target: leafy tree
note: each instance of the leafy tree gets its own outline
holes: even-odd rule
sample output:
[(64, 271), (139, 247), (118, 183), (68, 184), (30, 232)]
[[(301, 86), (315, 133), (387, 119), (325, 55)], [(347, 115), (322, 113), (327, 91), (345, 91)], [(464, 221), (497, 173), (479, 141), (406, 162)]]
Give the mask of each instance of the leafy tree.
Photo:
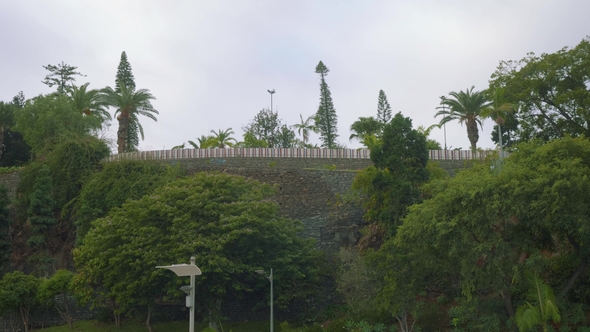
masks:
[(528, 331), (533, 327), (537, 325), (541, 325), (544, 332), (548, 332), (547, 322), (550, 318), (555, 323), (559, 322), (561, 318), (558, 307), (555, 301), (555, 297), (550, 286), (548, 285), (537, 275), (529, 273), (527, 279), (530, 289), (527, 295), (529, 301), (518, 307), (516, 311), (515, 320), (520, 332), (524, 332)]
[(351, 125), (350, 130), (352, 133), (349, 138), (350, 141), (354, 138), (359, 139), (361, 143), (368, 147), (370, 146), (366, 144), (370, 141), (369, 137), (381, 137), (384, 125), (376, 119), (372, 117), (358, 117), (360, 118)]
[(27, 240), (27, 244), (31, 246), (39, 246), (45, 243), (47, 239), (47, 233), (49, 230), (56, 222), (54, 215), (55, 202), (52, 197), (53, 188), (49, 168), (44, 164), (40, 169), (35, 180), (35, 184), (33, 188), (33, 192), (30, 198), (30, 204), (27, 212), (32, 229), (33, 235)]
[(198, 143), (192, 142), (194, 141), (189, 140), (188, 143), (196, 149), (203, 148), (201, 149), (212, 147), (213, 144), (210, 144), (211, 141), (212, 143), (212, 137), (210, 136), (201, 135), (201, 137), (199, 138), (197, 138)]
[(18, 109), (22, 109), (25, 105), (25, 97), (23, 91), (21, 91), (15, 96), (14, 96), (11, 102), (12, 105)]
[(405, 215), (408, 207), (420, 201), (420, 193), (419, 186), (429, 180), (429, 174), (426, 168), (428, 160), (428, 154), (425, 136), (413, 129), (411, 119), (403, 117), (402, 113), (397, 113), (384, 129), (382, 141), (378, 142), (371, 150), (371, 158), (375, 167), (370, 167), (359, 174), (354, 180), (353, 189), (362, 195), (362, 201), (366, 212), (365, 217), (367, 221), (377, 223), (387, 228), (389, 232), (393, 233)]
[(252, 133), (248, 132), (247, 132), (243, 134), (244, 141), (236, 143), (234, 147), (243, 148), (268, 148), (268, 144), (266, 141), (257, 139)]
[(85, 116), (74, 109), (71, 105), (70, 101), (66, 96), (51, 94), (52, 95), (39, 96), (27, 101), (25, 107), (19, 110), (15, 110), (16, 125), (13, 130), (21, 132), (26, 142), (31, 148), (36, 155), (48, 150), (67, 137), (81, 137), (88, 136), (92, 130), (100, 128), (101, 124), (97, 118)]
[(324, 77), (328, 75), (329, 69), (320, 61), (316, 67), (315, 72), (319, 74), (321, 79), (320, 86), (320, 104), (316, 116), (316, 126), (320, 133), (320, 138), (322, 141), (322, 147), (330, 148), (336, 148), (336, 138), (338, 137), (337, 130), (337, 117), (332, 100), (331, 93)]
[(213, 135), (211, 137), (211, 144), (212, 144), (217, 148), (233, 147), (236, 142), (238, 142), (230, 135), (234, 134), (232, 128), (229, 128), (223, 131), (220, 128), (216, 133), (214, 130), (210, 130)]
[(304, 144), (308, 144), (310, 132), (318, 133), (317, 132), (317, 128), (313, 122), (314, 120), (315, 122), (315, 115), (309, 116), (306, 120), (302, 120), (304, 119), (300, 113), (300, 118), (301, 122), (292, 126), (296, 128), (299, 135), (302, 135), (303, 141)]
[(50, 72), (45, 78), (42, 83), (50, 87), (57, 86), (57, 94), (64, 94), (66, 89), (73, 86), (73, 82), (76, 80), (75, 76), (87, 76), (75, 71), (78, 68), (67, 64), (65, 64), (62, 60), (61, 64), (42, 66)]
[(65, 89), (66, 94), (70, 99), (71, 104), (74, 109), (85, 116), (92, 116), (97, 118), (101, 123), (112, 119), (110, 113), (106, 110), (105, 105), (101, 102), (100, 91), (98, 90), (87, 90), (89, 83), (87, 83), (79, 87), (74, 85)]
[(262, 109), (254, 118), (250, 123), (242, 128), (246, 133), (250, 133), (258, 140), (267, 142), (269, 148), (281, 148), (292, 147), (295, 136), (294, 132), (285, 125), (281, 123), (281, 121), (278, 117), (278, 113), (273, 112), (269, 109)]
[(567, 135), (575, 136), (584, 135), (590, 138), (590, 89), (588, 85), (590, 78), (590, 40), (588, 36), (575, 47), (570, 49), (566, 47), (554, 53), (537, 56), (533, 53), (528, 53), (526, 57), (518, 61), (501, 61), (497, 69), (491, 77), (490, 89), (503, 89), (506, 101), (519, 106), (516, 116), (518, 123), (517, 135), (520, 141), (525, 141), (536, 138), (549, 140)]
[(379, 93), (378, 101), (377, 116), (377, 121), (378, 121), (383, 125), (387, 124), (391, 119), (392, 115), (391, 107), (383, 90), (380, 90)]
[(51, 278), (42, 281), (38, 289), (37, 296), (41, 303), (50, 305), (50, 306), (55, 307), (61, 317), (68, 325), (71, 331), (73, 328), (73, 318), (68, 305), (68, 299), (72, 294), (70, 285), (74, 275), (71, 271), (65, 270), (58, 270)]
[(5, 274), (0, 281), (0, 311), (5, 312), (9, 310), (13, 310), (18, 311), (24, 327), (24, 331), (28, 332), (30, 323), (29, 318), (30, 307), (37, 302), (36, 294), (39, 284), (39, 280), (33, 276), (29, 275), (26, 275), (19, 271)]
[(285, 305), (295, 298), (310, 296), (314, 291), (318, 266), (314, 263), (318, 253), (313, 249), (313, 243), (297, 236), (302, 223), (289, 219), (280, 217), (278, 204), (267, 199), (275, 193), (270, 186), (242, 177), (216, 173), (200, 173), (192, 177), (178, 180), (158, 189), (136, 201), (128, 201), (119, 209), (112, 210), (107, 217), (95, 221), (83, 244), (74, 251), (74, 258), (79, 273), (75, 278), (78, 291), (90, 299), (113, 298), (124, 309), (132, 305), (153, 306), (155, 299), (165, 293), (175, 297), (179, 295), (178, 287), (181, 281), (168, 271), (158, 270), (153, 267), (184, 261), (193, 254), (204, 275), (197, 277), (198, 302), (206, 304), (208, 309), (218, 311), (219, 305), (229, 292), (238, 297), (250, 291), (269, 286), (252, 272), (262, 267), (274, 267), (277, 301), (279, 305)]
[(31, 155), (31, 150), (30, 146), (26, 143), (21, 133), (10, 129), (6, 129), (4, 133), (4, 140), (2, 150), (2, 159), (0, 159), (0, 167), (5, 167), (20, 166), (25, 164), (30, 161)]
[[(131, 90), (135, 90), (136, 86), (135, 84), (134, 77), (131, 66), (129, 62), (125, 51), (122, 51), (120, 62), (118, 66), (115, 83), (115, 90), (117, 93), (121, 93), (121, 89), (119, 87), (120, 84), (123, 84)], [(126, 144), (128, 151), (136, 151), (139, 144), (139, 130), (138, 123), (134, 122), (130, 122), (129, 127), (128, 134), (126, 140)]]
[(160, 113), (152, 107), (151, 101), (156, 98), (146, 89), (135, 90), (120, 83), (118, 86), (120, 92), (115, 91), (111, 87), (107, 87), (101, 90), (102, 94), (102, 102), (109, 106), (116, 108), (115, 114), (119, 123), (117, 134), (118, 153), (122, 153), (132, 151), (131, 147), (127, 147), (127, 139), (129, 132), (131, 122), (137, 123), (142, 140), (144, 137), (143, 129), (138, 119), (139, 114), (145, 116), (157, 122), (155, 115)]
[(74, 210), (77, 240), (80, 245), (90, 228), (91, 223), (95, 220), (106, 216), (113, 208), (120, 207), (126, 200), (137, 200), (144, 196), (149, 194), (159, 187), (175, 179), (182, 174), (179, 169), (164, 165), (153, 163), (137, 161), (122, 161), (114, 163), (104, 163), (102, 171), (94, 173), (86, 180), (77, 200)]
[(5, 130), (14, 124), (14, 110), (15, 106), (13, 104), (0, 101), (0, 159), (2, 158), (2, 154), (4, 146)]
[(10, 262), (10, 258), (12, 247), (9, 228), (12, 223), (12, 220), (10, 216), (10, 211), (8, 205), (10, 202), (8, 195), (8, 190), (5, 185), (1, 185), (0, 188), (0, 272), (6, 271), (8, 266), (7, 266)]
[(440, 143), (435, 140), (429, 138), (430, 133), (433, 128), (440, 128), (440, 125), (436, 124), (434, 124), (426, 128), (423, 126), (418, 126), (417, 131), (425, 136), (426, 140), (427, 149), (430, 150), (442, 150)]
[(482, 111), (486, 109), (490, 104), (484, 92), (481, 91), (473, 92), (474, 86), (470, 89), (458, 92), (450, 92), (449, 95), (453, 98), (443, 98), (441, 104), (445, 106), (440, 106), (436, 108), (441, 110), (436, 113), (435, 117), (443, 116), (440, 122), (441, 126), (450, 121), (458, 121), (462, 124), (465, 123), (469, 140), (473, 151), (477, 150), (477, 143), (479, 138), (478, 125), (482, 126)]

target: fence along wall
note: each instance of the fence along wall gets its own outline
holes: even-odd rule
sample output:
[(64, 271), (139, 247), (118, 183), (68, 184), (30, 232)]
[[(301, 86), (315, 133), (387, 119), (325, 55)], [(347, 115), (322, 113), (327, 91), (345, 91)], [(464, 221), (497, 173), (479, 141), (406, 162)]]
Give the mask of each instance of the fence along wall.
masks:
[[(132, 160), (156, 160), (206, 158), (232, 158), (236, 157), (273, 158), (317, 158), (340, 159), (370, 159), (370, 151), (367, 149), (317, 149), (295, 148), (217, 148), (213, 149), (182, 149), (164, 150), (142, 151), (110, 155), (105, 161)], [(434, 160), (481, 160), (497, 152), (494, 150), (474, 151), (468, 150), (429, 150), (429, 159)]]

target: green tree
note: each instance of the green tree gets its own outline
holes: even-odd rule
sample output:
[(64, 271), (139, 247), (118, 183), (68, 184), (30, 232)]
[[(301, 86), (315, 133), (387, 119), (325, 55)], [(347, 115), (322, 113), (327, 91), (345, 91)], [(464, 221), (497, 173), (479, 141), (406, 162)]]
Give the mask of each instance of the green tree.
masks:
[(128, 201), (119, 209), (112, 210), (107, 217), (95, 221), (83, 244), (74, 251), (74, 258), (79, 273), (76, 277), (77, 291), (93, 299), (112, 297), (123, 309), (132, 305), (153, 306), (155, 299), (164, 292), (172, 296), (179, 296), (178, 287), (182, 281), (169, 272), (155, 269), (155, 265), (165, 265), (185, 261), (193, 254), (203, 274), (197, 278), (197, 293), (200, 298), (198, 303), (205, 303), (208, 309), (218, 312), (220, 303), (229, 292), (239, 296), (257, 289), (267, 289), (268, 285), (254, 274), (254, 270), (271, 266), (275, 269), (276, 300), (279, 305), (284, 305), (296, 298), (304, 298), (313, 294), (317, 278), (316, 252), (311, 241), (297, 237), (302, 226), (300, 222), (278, 216), (280, 205), (267, 199), (275, 193), (270, 186), (242, 177), (216, 173), (199, 173), (194, 176), (173, 182), (136, 201)]
[(245, 132), (243, 136), (244, 140), (235, 144), (235, 147), (242, 148), (268, 148), (268, 144), (266, 141), (258, 139), (252, 133), (248, 132)]
[(216, 133), (214, 130), (211, 130), (212, 135), (211, 138), (211, 145), (212, 143), (215, 148), (218, 148), (233, 147), (236, 142), (235, 138), (231, 137), (232, 134), (234, 134), (232, 128), (227, 128), (229, 129), (223, 130), (219, 129)]
[(210, 136), (201, 135), (201, 137), (196, 139), (198, 143), (196, 143), (190, 140), (188, 142), (193, 148), (198, 149), (203, 149), (213, 147), (212, 141), (212, 137)]
[(576, 136), (583, 135), (590, 138), (590, 89), (587, 84), (590, 80), (590, 40), (587, 36), (575, 47), (570, 49), (566, 47), (554, 53), (538, 55), (531, 53), (519, 61), (501, 61), (497, 69), (491, 77), (490, 84), (491, 89), (503, 89), (506, 102), (519, 105), (518, 110), (515, 115), (518, 122), (517, 136), (520, 141), (526, 141), (537, 137), (546, 141), (566, 135)]
[(0, 188), (0, 273), (4, 272), (8, 269), (10, 261), (10, 257), (12, 249), (12, 245), (10, 237), (10, 225), (12, 224), (12, 220), (10, 216), (10, 211), (8, 205), (10, 202), (8, 195), (8, 190), (5, 185), (1, 185)]
[(530, 273), (527, 276), (527, 281), (529, 284), (530, 289), (527, 295), (529, 301), (518, 307), (516, 311), (515, 320), (520, 332), (525, 332), (537, 325), (541, 325), (544, 332), (548, 332), (547, 322), (550, 318), (554, 323), (558, 323), (561, 319), (553, 291), (550, 286), (545, 283), (538, 275)]
[(43, 245), (47, 240), (47, 234), (50, 229), (56, 222), (54, 215), (55, 202), (52, 197), (53, 191), (52, 181), (49, 169), (45, 164), (40, 169), (35, 180), (35, 184), (33, 188), (33, 192), (30, 198), (30, 204), (28, 210), (28, 218), (32, 228), (32, 236), (27, 240), (27, 244), (33, 247)]
[(366, 212), (365, 217), (367, 221), (377, 223), (387, 228), (390, 233), (395, 233), (396, 228), (406, 214), (408, 207), (420, 201), (420, 193), (419, 186), (429, 180), (429, 173), (426, 167), (428, 160), (428, 154), (425, 137), (413, 128), (411, 119), (403, 117), (402, 113), (397, 113), (385, 127), (383, 133), (383, 138), (371, 150), (371, 158), (375, 167), (370, 167), (357, 175), (352, 186), (362, 197), (362, 202)]
[(466, 123), (468, 138), (471, 144), (471, 148), (474, 152), (477, 148), (477, 143), (479, 138), (478, 125), (482, 126), (482, 111), (486, 109), (490, 104), (484, 92), (481, 91), (473, 92), (474, 86), (470, 89), (458, 92), (450, 92), (449, 95), (453, 98), (444, 98), (441, 103), (443, 106), (436, 107), (440, 109), (434, 117), (443, 116), (440, 122), (441, 126), (450, 121), (459, 121), (461, 124)]
[(250, 123), (242, 128), (246, 133), (251, 133), (257, 140), (266, 141), (269, 148), (282, 148), (293, 147), (293, 141), (295, 137), (294, 132), (285, 125), (282, 122), (278, 117), (278, 113), (273, 112), (269, 109), (262, 109), (254, 118)]
[(102, 123), (112, 118), (101, 101), (100, 92), (99, 90), (87, 90), (89, 83), (86, 83), (79, 87), (74, 85), (65, 89), (65, 92), (70, 99), (71, 104), (74, 109), (85, 116), (90, 116), (95, 117)]
[[(124, 85), (133, 91), (136, 87), (132, 70), (131, 66), (129, 62), (125, 51), (122, 51), (120, 62), (118, 66), (115, 83), (115, 90), (117, 93), (121, 93), (121, 89), (119, 87), (120, 83)], [(138, 123), (134, 122), (130, 122), (129, 127), (128, 134), (126, 140), (126, 144), (128, 151), (136, 151), (139, 144), (139, 130)]]
[(13, 310), (18, 312), (21, 318), (24, 327), (24, 331), (28, 332), (30, 324), (29, 317), (30, 308), (37, 302), (37, 291), (39, 284), (39, 280), (33, 276), (29, 275), (26, 275), (19, 271), (5, 274), (0, 281), (0, 311), (5, 312), (9, 310)]
[(121, 92), (117, 92), (110, 87), (107, 87), (101, 90), (103, 101), (106, 105), (116, 108), (115, 114), (119, 123), (117, 134), (118, 153), (122, 153), (132, 151), (127, 145), (127, 139), (129, 132), (131, 122), (137, 123), (142, 140), (144, 137), (143, 129), (138, 119), (139, 115), (145, 116), (155, 121), (158, 119), (153, 115), (160, 113), (152, 107), (151, 101), (156, 98), (146, 89), (135, 90), (120, 83), (118, 86)]
[(24, 108), (15, 110), (15, 115), (16, 125), (13, 130), (21, 132), (26, 142), (31, 148), (34, 154), (38, 155), (49, 150), (59, 142), (64, 140), (67, 137), (82, 137), (90, 135), (91, 131), (101, 127), (100, 121), (95, 117), (91, 117), (85, 116), (73, 108), (67, 96), (52, 94), (51, 95), (39, 96), (27, 101)]
[(2, 157), (2, 151), (4, 147), (4, 143), (5, 131), (7, 129), (14, 124), (14, 111), (15, 107), (13, 104), (0, 101), (0, 160)]
[(379, 93), (378, 100), (377, 117), (377, 121), (384, 125), (388, 123), (391, 119), (392, 115), (391, 107), (383, 90), (380, 90)]
[(351, 134), (348, 140), (356, 139), (360, 140), (362, 144), (368, 147), (370, 146), (369, 142), (373, 142), (369, 137), (381, 137), (384, 125), (373, 117), (359, 117), (359, 119), (352, 124), (350, 128)]
[(337, 117), (329, 88), (325, 80), (325, 76), (327, 76), (329, 69), (320, 61), (316, 67), (315, 72), (319, 74), (321, 79), (320, 84), (320, 104), (316, 116), (316, 126), (320, 133), (320, 138), (322, 141), (322, 147), (329, 148), (336, 148), (337, 143), (336, 138), (338, 137), (337, 130)]
[(309, 116), (306, 120), (302, 120), (304, 119), (300, 113), (300, 121), (302, 121), (298, 124), (293, 125), (294, 128), (296, 128), (299, 135), (302, 135), (304, 145), (309, 143), (309, 136), (311, 132), (317, 133), (317, 128), (314, 123), (315, 119), (315, 115)]
[(65, 64), (62, 60), (61, 64), (42, 66), (50, 72), (45, 78), (42, 83), (50, 87), (57, 86), (57, 94), (64, 94), (66, 89), (73, 86), (73, 82), (76, 80), (75, 76), (80, 76), (82, 77), (87, 76), (75, 71), (78, 68), (67, 64)]
[(160, 164), (141, 161), (121, 161), (112, 163), (105, 163), (101, 171), (92, 173), (86, 180), (75, 203), (74, 212), (77, 240), (80, 245), (89, 230), (93, 221), (106, 216), (110, 210), (121, 206), (126, 200), (137, 200), (150, 193), (157, 188), (183, 175), (180, 169)]
[(72, 297), (72, 293), (70, 285), (74, 275), (71, 271), (65, 270), (58, 270), (52, 277), (46, 280), (42, 280), (37, 293), (38, 300), (43, 304), (51, 306), (55, 308), (66, 324), (68, 324), (70, 330), (73, 330), (73, 318), (68, 305), (68, 297)]

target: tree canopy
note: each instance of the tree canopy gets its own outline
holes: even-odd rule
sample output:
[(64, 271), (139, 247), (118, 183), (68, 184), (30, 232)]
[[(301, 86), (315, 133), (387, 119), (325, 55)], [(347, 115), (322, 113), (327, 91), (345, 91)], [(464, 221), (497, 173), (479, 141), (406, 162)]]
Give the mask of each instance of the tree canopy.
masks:
[(322, 141), (322, 147), (329, 148), (336, 148), (337, 146), (336, 138), (338, 137), (337, 130), (337, 115), (334, 106), (329, 88), (324, 77), (328, 75), (329, 69), (320, 61), (316, 67), (315, 72), (320, 75), (320, 102), (316, 116), (316, 126), (320, 134), (320, 138)]
[(494, 89), (502, 88), (504, 92), (505, 101), (519, 106), (515, 115), (519, 125), (515, 133), (519, 141), (525, 141), (536, 138), (548, 140), (566, 135), (576, 136), (583, 135), (590, 138), (590, 40), (588, 36), (572, 49), (566, 47), (554, 53), (545, 53), (538, 56), (531, 52), (527, 56), (520, 60), (501, 61), (497, 69), (491, 77), (490, 87)]
[(166, 265), (187, 261), (191, 255), (195, 255), (197, 264), (204, 273), (197, 278), (197, 294), (199, 303), (206, 303), (208, 309), (217, 311), (219, 302), (229, 293), (238, 296), (264, 285), (253, 271), (265, 267), (274, 267), (277, 284), (278, 303), (288, 304), (292, 299), (311, 295), (317, 273), (316, 252), (311, 241), (299, 238), (297, 234), (301, 229), (301, 223), (278, 215), (279, 205), (267, 199), (275, 192), (270, 186), (242, 177), (216, 173), (200, 173), (194, 176), (174, 181), (135, 201), (128, 201), (120, 208), (114, 209), (104, 218), (95, 221), (85, 238), (83, 244), (74, 251), (74, 257), (79, 273), (75, 278), (78, 292), (96, 300), (113, 298), (123, 310), (133, 305), (152, 306), (156, 298), (167, 294), (178, 297), (180, 281), (169, 272), (155, 269), (156, 265)]

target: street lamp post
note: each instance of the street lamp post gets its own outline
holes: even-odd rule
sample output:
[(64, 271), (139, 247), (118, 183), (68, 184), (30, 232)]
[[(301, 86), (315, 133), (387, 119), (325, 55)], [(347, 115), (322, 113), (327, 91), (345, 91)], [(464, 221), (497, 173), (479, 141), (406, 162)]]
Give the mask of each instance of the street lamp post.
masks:
[(275, 90), (273, 89), (271, 90), (267, 90), (269, 93), (271, 97), (271, 112), (273, 112), (273, 95), (275, 92)]
[[(447, 149), (446, 136), (446, 123), (447, 122), (443, 123), (444, 133), (444, 144), (445, 154)], [(446, 97), (445, 96), (441, 96), (440, 99), (441, 99), (441, 103), (443, 108), (443, 113), (445, 110), (445, 106), (444, 102), (446, 99)], [(445, 117), (446, 119), (446, 114)]]
[(194, 332), (194, 316), (195, 294), (195, 276), (202, 274), (200, 269), (195, 265), (195, 258), (193, 255), (190, 260), (190, 264), (174, 264), (170, 266), (156, 266), (156, 268), (162, 268), (170, 270), (174, 272), (178, 276), (190, 276), (190, 286), (185, 286), (181, 287), (181, 290), (188, 294), (186, 300), (186, 306), (190, 307), (189, 326), (189, 332)]
[(266, 272), (263, 270), (256, 270), (254, 271), (266, 277), (270, 282), (270, 332), (274, 332), (274, 325), (273, 304), (273, 270), (274, 269), (270, 268), (270, 275), (266, 275)]

